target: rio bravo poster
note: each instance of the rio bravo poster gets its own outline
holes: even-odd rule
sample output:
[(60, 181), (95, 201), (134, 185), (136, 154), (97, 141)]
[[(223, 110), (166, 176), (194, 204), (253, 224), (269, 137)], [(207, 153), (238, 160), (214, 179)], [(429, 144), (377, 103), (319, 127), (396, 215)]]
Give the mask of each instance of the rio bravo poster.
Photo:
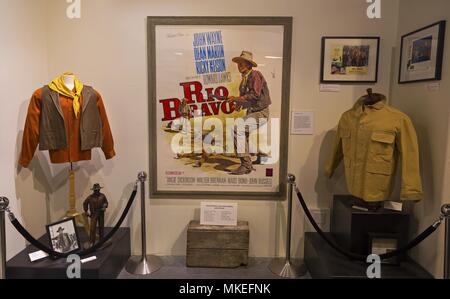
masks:
[(204, 192), (270, 194), (280, 192), (280, 144), (282, 107), (283, 51), (284, 27), (273, 25), (157, 25), (154, 32), (155, 78), (155, 96), (153, 106), (155, 132), (156, 152), (151, 154), (153, 172), (156, 176), (156, 192), (182, 192), (186, 194)]

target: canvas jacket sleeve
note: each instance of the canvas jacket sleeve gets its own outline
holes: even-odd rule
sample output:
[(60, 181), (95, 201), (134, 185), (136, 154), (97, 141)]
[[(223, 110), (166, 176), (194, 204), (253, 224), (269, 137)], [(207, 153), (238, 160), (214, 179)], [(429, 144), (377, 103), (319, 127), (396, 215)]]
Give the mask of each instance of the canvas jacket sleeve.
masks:
[(420, 200), (423, 198), (419, 162), (419, 150), (416, 132), (410, 119), (406, 117), (401, 120), (399, 134), (399, 138), (396, 139), (396, 144), (401, 160), (401, 170), (402, 174), (401, 179), (401, 199), (406, 200)]

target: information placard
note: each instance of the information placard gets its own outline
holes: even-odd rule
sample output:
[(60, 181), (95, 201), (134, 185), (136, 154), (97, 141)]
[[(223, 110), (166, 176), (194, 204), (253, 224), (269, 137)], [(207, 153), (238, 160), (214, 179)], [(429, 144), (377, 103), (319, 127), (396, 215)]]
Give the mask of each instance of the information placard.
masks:
[(237, 226), (237, 203), (229, 203), (207, 202), (201, 202), (201, 214), (200, 225), (216, 225), (233, 226)]

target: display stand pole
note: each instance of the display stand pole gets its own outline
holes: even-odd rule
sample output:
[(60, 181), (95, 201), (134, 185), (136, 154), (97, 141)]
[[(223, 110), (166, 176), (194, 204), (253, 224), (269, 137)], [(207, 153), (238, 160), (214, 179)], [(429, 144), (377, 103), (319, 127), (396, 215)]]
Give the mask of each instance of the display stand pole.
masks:
[(135, 256), (130, 258), (127, 263), (125, 268), (128, 273), (138, 275), (148, 275), (157, 271), (162, 267), (162, 262), (160, 258), (152, 255), (147, 255), (147, 250), (146, 243), (147, 245), (146, 230), (146, 222), (145, 199), (145, 182), (147, 178), (147, 175), (144, 171), (138, 174), (138, 179), (141, 184), (141, 231), (142, 249), (142, 253), (140, 257)]
[(275, 274), (281, 277), (290, 278), (297, 278), (306, 275), (307, 271), (306, 267), (302, 260), (297, 259), (293, 260), (291, 257), (291, 237), (292, 215), (292, 203), (293, 187), (296, 183), (295, 184), (296, 177), (292, 174), (288, 174), (287, 182), (288, 186), (288, 209), (286, 231), (287, 229), (286, 240), (286, 251), (285, 258), (274, 258), (269, 265), (269, 269)]
[(69, 181), (69, 210), (66, 212), (65, 217), (68, 218), (75, 218), (76, 225), (84, 228), (87, 234), (89, 235), (90, 231), (89, 226), (89, 222), (87, 217), (86, 214), (82, 214), (77, 211), (76, 206), (75, 183), (75, 172), (73, 168), (73, 164), (71, 163), (70, 162)]
[(444, 260), (444, 279), (450, 279), (450, 204), (445, 204), (447, 205), (442, 206), (441, 211), (442, 215), (445, 219), (445, 239)]
[(6, 239), (5, 218), (5, 213), (8, 209), (9, 204), (9, 200), (8, 199), (4, 197), (0, 197), (0, 252), (0, 279), (6, 279)]

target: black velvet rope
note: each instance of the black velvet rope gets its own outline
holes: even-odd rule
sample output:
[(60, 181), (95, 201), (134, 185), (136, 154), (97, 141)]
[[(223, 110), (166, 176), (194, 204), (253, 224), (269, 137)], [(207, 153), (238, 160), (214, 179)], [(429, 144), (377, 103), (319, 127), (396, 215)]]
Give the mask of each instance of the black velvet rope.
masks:
[(67, 257), (67, 255), (54, 251), (48, 247), (44, 245), (34, 238), (20, 223), (17, 219), (13, 219), (15, 220), (11, 220), (11, 223), (22, 236), (30, 243), (38, 249), (43, 251), (50, 255), (52, 257), (56, 258), (60, 258)]
[[(325, 240), (327, 244), (340, 253), (348, 258), (352, 260), (356, 260), (364, 262), (367, 262), (367, 256), (362, 255), (350, 252), (341, 247), (332, 240), (326, 236), (314, 219), (308, 208), (304, 199), (299, 189), (296, 187), (296, 192), (301, 205), (309, 221), (320, 236)], [(405, 253), (419, 244), (433, 233), (435, 232), (438, 226), (432, 225), (428, 228), (411, 242), (405, 246), (401, 248), (379, 256), (381, 260), (392, 258), (401, 255)]]
[[(136, 188), (132, 193), (124, 210), (120, 218), (117, 223), (111, 231), (103, 238), (97, 243), (93, 246), (83, 251), (74, 252), (80, 256), (85, 256), (94, 252), (98, 249), (105, 243), (115, 234), (122, 224), (126, 217), (133, 203), (137, 193)], [(40, 250), (44, 251), (50, 256), (54, 258), (65, 258), (70, 254), (59, 253), (46, 246), (34, 238), (21, 224), (16, 218), (11, 220), (12, 224), (21, 235), (31, 244)]]

